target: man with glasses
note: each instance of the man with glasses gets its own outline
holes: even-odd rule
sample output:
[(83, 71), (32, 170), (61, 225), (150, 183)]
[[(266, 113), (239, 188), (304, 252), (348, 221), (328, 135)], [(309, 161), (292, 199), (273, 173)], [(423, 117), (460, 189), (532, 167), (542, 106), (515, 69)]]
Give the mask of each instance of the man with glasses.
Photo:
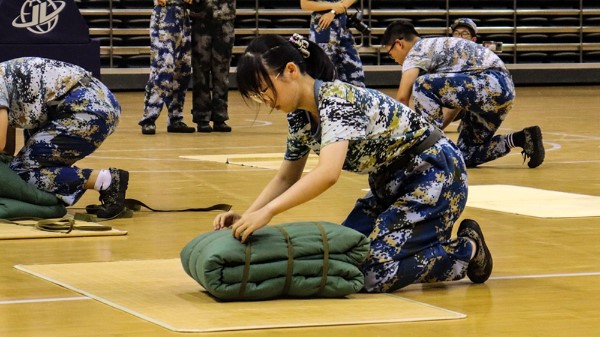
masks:
[(454, 22), (450, 27), (453, 37), (462, 38), (475, 42), (477, 41), (477, 27), (475, 23), (472, 19), (468, 18), (457, 18)]
[(545, 155), (540, 127), (536, 126), (529, 127), (517, 132), (505, 135), (494, 135), (512, 107), (515, 94), (514, 85), (510, 74), (501, 59), (491, 50), (465, 38), (443, 37), (421, 38), (410, 22), (399, 20), (388, 25), (381, 41), (393, 59), (402, 66), (402, 76), (396, 98), (407, 106), (412, 95), (415, 110), (429, 117), (430, 120), (442, 129), (455, 119), (460, 110), (465, 110), (458, 129), (459, 133), (457, 144), (468, 167), (474, 167), (501, 157), (509, 153), (513, 147), (521, 147), (524, 159), (529, 158), (528, 167), (534, 168), (542, 164)]

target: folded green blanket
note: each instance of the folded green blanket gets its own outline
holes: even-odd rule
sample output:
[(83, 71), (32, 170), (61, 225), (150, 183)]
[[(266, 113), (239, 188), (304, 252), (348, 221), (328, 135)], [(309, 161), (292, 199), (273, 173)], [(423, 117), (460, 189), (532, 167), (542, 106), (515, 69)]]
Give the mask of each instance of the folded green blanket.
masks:
[(67, 211), (65, 207), (62, 203), (55, 195), (38, 189), (33, 185), (26, 182), (22, 179), (3, 162), (0, 161), (0, 218), (4, 219), (20, 217), (59, 218), (65, 215)]
[(221, 300), (262, 300), (285, 296), (294, 297), (341, 297), (357, 292), (363, 287), (364, 277), (359, 267), (369, 254), (369, 241), (364, 235), (352, 229), (328, 222), (297, 222), (265, 227), (257, 231), (243, 244), (232, 236), (231, 230), (222, 230), (206, 233), (195, 238), (184, 247), (180, 255), (184, 270), (210, 293)]

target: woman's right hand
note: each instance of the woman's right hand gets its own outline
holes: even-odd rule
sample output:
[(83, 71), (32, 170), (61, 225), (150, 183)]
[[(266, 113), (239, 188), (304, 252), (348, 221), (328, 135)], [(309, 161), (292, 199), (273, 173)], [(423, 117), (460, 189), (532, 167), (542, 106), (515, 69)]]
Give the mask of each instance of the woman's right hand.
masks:
[(238, 214), (232, 211), (229, 211), (225, 213), (222, 213), (216, 216), (213, 222), (213, 228), (214, 230), (218, 230), (230, 227), (230, 226), (242, 217)]

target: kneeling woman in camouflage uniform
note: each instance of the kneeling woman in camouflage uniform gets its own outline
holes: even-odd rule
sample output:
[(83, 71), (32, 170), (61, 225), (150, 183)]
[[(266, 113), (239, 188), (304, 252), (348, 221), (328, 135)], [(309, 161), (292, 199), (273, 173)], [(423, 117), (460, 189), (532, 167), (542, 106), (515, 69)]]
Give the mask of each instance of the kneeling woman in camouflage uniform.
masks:
[(11, 169), (18, 173), (24, 180), (45, 191), (53, 193), (67, 205), (72, 205), (80, 199), (86, 189), (94, 189), (99, 191), (102, 204), (98, 212), (98, 217), (109, 218), (117, 216), (124, 208), (124, 202), (129, 176), (128, 172), (114, 168), (100, 170), (84, 169), (72, 166), (79, 160), (94, 152), (117, 127), (121, 110), (118, 102), (108, 88), (84, 69), (74, 65), (54, 60), (34, 57), (25, 57), (0, 63), (0, 151), (4, 150), (7, 141), (6, 137), (8, 128), (24, 128), (26, 137), (25, 144), (9, 164)]
[[(278, 172), (250, 207), (241, 215), (231, 212), (220, 214), (214, 220), (215, 229), (232, 226), (234, 236), (244, 241), (255, 231), (267, 225), (275, 215), (313, 199), (335, 184), (343, 170), (369, 175), (370, 192), (359, 200), (343, 224), (368, 236), (371, 243), (371, 254), (362, 266), (365, 277), (365, 290), (371, 292), (388, 292), (416, 283), (460, 280), (466, 275), (475, 283), (485, 282), (491, 274), (493, 261), (477, 222), (466, 219), (459, 225), (458, 238), (451, 238), (452, 228), (465, 207), (467, 195), (467, 178), (466, 167), (458, 149), (439, 129), (408, 107), (378, 91), (359, 87), (333, 79), (335, 71), (330, 60), (319, 46), (295, 34), (289, 41), (279, 36), (265, 35), (254, 39), (237, 63), (237, 83), (243, 97), (252, 98), (275, 109), (288, 112), (288, 134), (285, 158)], [(319, 163), (310, 173), (302, 175), (310, 149), (319, 155)]]

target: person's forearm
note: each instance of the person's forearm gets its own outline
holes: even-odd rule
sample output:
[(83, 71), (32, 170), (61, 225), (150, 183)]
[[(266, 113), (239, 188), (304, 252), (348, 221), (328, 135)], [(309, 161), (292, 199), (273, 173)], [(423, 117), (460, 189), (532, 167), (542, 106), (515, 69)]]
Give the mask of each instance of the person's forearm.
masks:
[(452, 122), (453, 122), (456, 117), (460, 112), (462, 108), (442, 108), (443, 119), (441, 128), (444, 129)]
[(303, 177), (279, 196), (264, 206), (268, 208), (273, 216), (281, 213), (311, 200), (318, 196), (335, 184), (339, 175), (332, 175), (331, 172), (323, 172), (325, 169), (317, 167)]
[(270, 181), (251, 205), (244, 213), (250, 213), (260, 209), (287, 190), (291, 186), (287, 181), (283, 180), (276, 176)]
[(7, 142), (9, 130), (8, 123), (8, 110), (5, 108), (0, 108), (0, 152), (5, 152), (5, 150), (7, 146)]
[(249, 213), (260, 209), (283, 193), (301, 178), (308, 156), (306, 156), (296, 161), (284, 161), (277, 173), (271, 180), (248, 209), (243, 213)]
[(346, 157), (349, 141), (339, 141), (322, 147), (317, 166), (307, 174), (303, 176), (283, 193), (278, 197), (274, 199), (265, 206), (269, 211), (270, 214), (275, 215), (311, 200), (316, 197), (335, 184), (339, 178)]
[(305, 0), (301, 0), (300, 5), (301, 9), (315, 12), (326, 11), (333, 9), (337, 12), (336, 13), (342, 12), (340, 9), (343, 7), (342, 2), (325, 2)]
[(5, 145), (3, 150), (1, 151), (9, 155), (14, 155), (16, 148), (16, 131), (14, 128), (8, 127), (6, 135)]

